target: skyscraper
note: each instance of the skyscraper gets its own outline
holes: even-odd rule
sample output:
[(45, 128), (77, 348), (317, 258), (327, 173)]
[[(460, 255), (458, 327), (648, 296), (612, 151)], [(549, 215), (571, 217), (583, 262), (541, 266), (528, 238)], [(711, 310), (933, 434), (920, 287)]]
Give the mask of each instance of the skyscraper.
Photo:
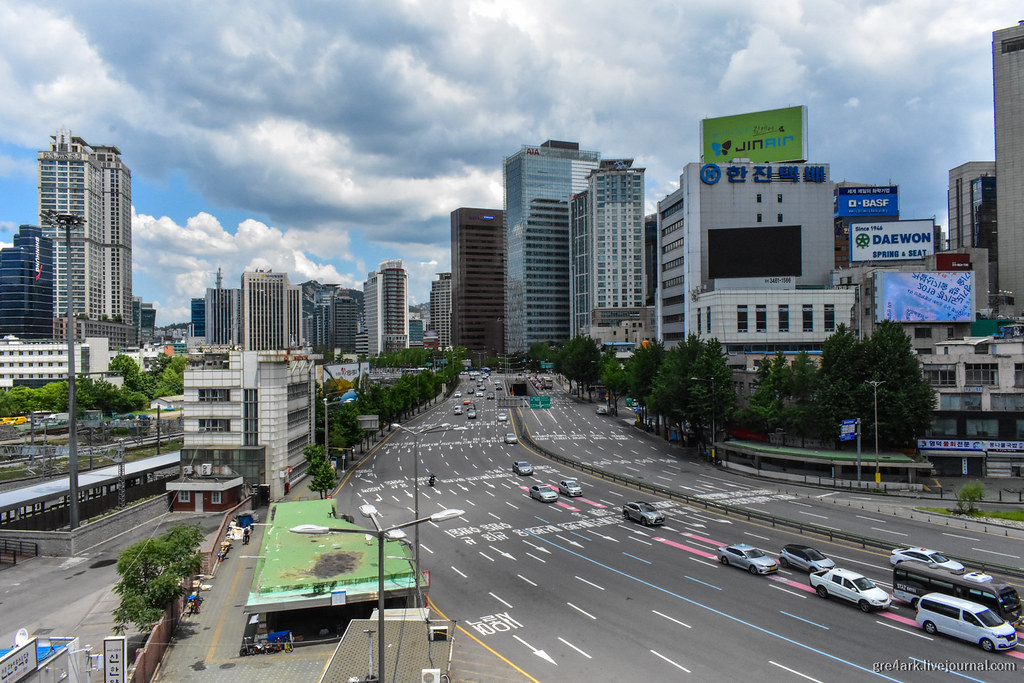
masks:
[(301, 345), (301, 287), (290, 285), (287, 274), (264, 271), (244, 272), (241, 277), (242, 327), (242, 340), (243, 350), (256, 351), (289, 349)]
[[(948, 212), (949, 220), (947, 249), (951, 251), (975, 247), (988, 249), (988, 276), (990, 301), (999, 288), (998, 279), (997, 207), (995, 163), (990, 161), (976, 161), (963, 164), (949, 171), (948, 200)], [(980, 309), (986, 306), (980, 298), (977, 303)], [(980, 268), (982, 264), (975, 264), (975, 269)]]
[(1020, 267), (1024, 259), (1024, 165), (1021, 161), (1024, 157), (1024, 20), (1016, 26), (995, 31), (992, 40), (995, 129), (995, 173), (998, 186), (996, 204), (998, 231), (998, 289), (1013, 296), (1015, 303), (1003, 313), (1020, 315), (1024, 307), (1024, 268)]
[(215, 287), (206, 289), (205, 308), (206, 342), (211, 345), (222, 346), (235, 346), (241, 343), (241, 310), (240, 289), (224, 288), (222, 272), (218, 269)]
[(11, 334), (24, 339), (45, 339), (54, 337), (54, 288), (53, 245), (52, 240), (44, 236), (42, 227), (22, 225), (14, 236), (12, 247), (0, 249), (0, 336)]
[[(72, 269), (71, 278), (73, 313), (95, 319), (105, 315), (129, 323), (132, 319), (132, 280), (131, 173), (121, 160), (119, 149), (111, 145), (91, 145), (65, 129), (57, 131), (48, 150), (38, 151), (40, 220), (46, 210), (85, 218), (83, 225), (71, 231)], [(44, 234), (54, 240), (56, 279), (54, 314), (59, 317), (66, 312), (67, 283), (65, 237), (57, 227), (47, 227)]]
[(619, 324), (625, 318), (638, 316), (638, 310), (645, 306), (644, 197), (644, 168), (632, 168), (633, 159), (601, 160), (599, 168), (592, 171), (587, 179), (587, 190), (573, 196), (571, 206), (570, 248), (571, 306), (571, 321), (570, 336), (589, 335), (591, 325)]
[(445, 349), (451, 347), (452, 328), (452, 273), (438, 273), (438, 279), (431, 282), (430, 307), (430, 328), (437, 333), (439, 349)]
[(381, 262), (378, 269), (369, 273), (364, 284), (364, 315), (368, 341), (367, 354), (374, 355), (401, 350), (409, 347), (408, 276), (401, 259), (392, 259)]
[(503, 319), (505, 314), (505, 238), (502, 209), (463, 208), (451, 212), (451, 345), (496, 356), (504, 351)]
[(505, 338), (507, 351), (526, 351), (534, 342), (567, 340), (570, 330), (569, 240), (569, 202), (573, 194), (583, 191), (590, 171), (598, 167), (600, 153), (580, 150), (579, 143), (549, 140), (538, 147), (525, 145), (515, 154), (504, 159), (504, 176), (507, 260), (505, 286)]

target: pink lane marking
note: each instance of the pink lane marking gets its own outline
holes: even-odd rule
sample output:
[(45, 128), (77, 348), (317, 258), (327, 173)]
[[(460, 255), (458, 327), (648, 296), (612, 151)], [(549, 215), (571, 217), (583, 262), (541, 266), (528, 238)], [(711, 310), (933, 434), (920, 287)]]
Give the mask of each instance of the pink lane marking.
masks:
[(920, 628), (914, 619), (906, 617), (887, 611), (882, 611), (878, 613), (881, 616), (900, 623), (917, 628)]
[(1005, 651), (1006, 656), (1014, 657), (1020, 659), (1024, 659), (1024, 653), (1014, 650)]
[(579, 509), (568, 504), (560, 501), (556, 501), (555, 504), (564, 508), (570, 511), (579, 512)]
[(608, 507), (595, 501), (593, 501), (581, 497), (579, 500), (590, 505), (594, 507), (604, 509)]
[(716, 556), (701, 550), (660, 537), (656, 537), (651, 540), (653, 540), (668, 545), (672, 547), (686, 551), (708, 559), (717, 560)]
[(806, 592), (815, 593), (815, 589), (807, 583), (802, 583), (777, 575), (770, 577), (772, 580), (794, 588), (802, 590)]
[(726, 543), (717, 541), (704, 537), (689, 532), (685, 532), (680, 535), (687, 537), (710, 544), (716, 547), (727, 545)]

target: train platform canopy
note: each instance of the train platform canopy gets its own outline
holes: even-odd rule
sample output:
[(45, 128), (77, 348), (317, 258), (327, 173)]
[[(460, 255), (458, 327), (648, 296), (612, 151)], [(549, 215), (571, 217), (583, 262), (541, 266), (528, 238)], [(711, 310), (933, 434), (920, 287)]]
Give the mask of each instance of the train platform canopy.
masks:
[[(342, 605), (358, 602), (376, 601), (378, 596), (378, 547), (376, 533), (360, 533), (366, 528), (343, 519), (337, 515), (334, 499), (275, 503), (271, 506), (245, 611), (250, 614)], [(400, 540), (387, 540), (385, 544), (384, 589), (386, 598), (413, 593), (416, 588), (409, 547)], [(320, 535), (295, 533), (290, 530), (299, 525), (314, 525), (353, 531), (335, 531)]]

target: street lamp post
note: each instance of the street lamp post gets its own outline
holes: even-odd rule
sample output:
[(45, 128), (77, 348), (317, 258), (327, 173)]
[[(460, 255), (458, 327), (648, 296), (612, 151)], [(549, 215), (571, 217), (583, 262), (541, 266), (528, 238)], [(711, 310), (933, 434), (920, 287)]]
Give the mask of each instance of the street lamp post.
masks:
[[(424, 434), (451, 430), (464, 431), (466, 427), (454, 427), (447, 423), (419, 430), (415, 430), (398, 423), (392, 423), (391, 427), (400, 429), (413, 435), (414, 445), (414, 466), (413, 470), (414, 482), (414, 517), (419, 517), (419, 494), (418, 490), (419, 484), (418, 472), (419, 452), (419, 437)], [(420, 553), (419, 530), (418, 525), (414, 530), (414, 561), (416, 565), (416, 580), (418, 587)]]
[(878, 386), (885, 383), (883, 380), (869, 380), (865, 382), (873, 387), (874, 409), (875, 465), (875, 478), (876, 484), (880, 482), (879, 447), (878, 446), (878, 429), (877, 406), (877, 390)]
[[(378, 670), (377, 681), (384, 681), (384, 654), (386, 645), (384, 612), (385, 600), (384, 584), (385, 580), (385, 539), (400, 539), (403, 534), (398, 530), (411, 526), (417, 526), (425, 522), (440, 522), (449, 520), (463, 515), (465, 511), (458, 509), (445, 509), (424, 518), (418, 518), (411, 521), (388, 527), (382, 527), (379, 518), (379, 513), (373, 505), (364, 505), (359, 508), (363, 515), (370, 518), (374, 526), (374, 532), (360, 528), (338, 528), (309, 524), (300, 525), (289, 529), (294, 533), (319, 535), (331, 533), (356, 533), (376, 536), (378, 543)], [(416, 573), (420, 570), (417, 564)]]
[(71, 235), (72, 228), (82, 228), (85, 223), (85, 217), (72, 214), (61, 214), (51, 210), (41, 212), (42, 222), (50, 227), (56, 228), (63, 227), (65, 234), (66, 262), (65, 276), (66, 310), (66, 335), (68, 346), (68, 428), (69, 516), (69, 527), (73, 530), (79, 527), (77, 434), (77, 415), (75, 365), (75, 351), (74, 347), (75, 335), (71, 281), (72, 248)]

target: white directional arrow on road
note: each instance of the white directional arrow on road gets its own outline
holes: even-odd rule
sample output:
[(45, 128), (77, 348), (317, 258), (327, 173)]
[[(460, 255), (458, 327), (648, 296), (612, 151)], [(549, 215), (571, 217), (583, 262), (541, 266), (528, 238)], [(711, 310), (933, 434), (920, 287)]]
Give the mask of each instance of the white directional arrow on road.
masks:
[(514, 638), (533, 651), (534, 654), (554, 665), (557, 666), (557, 663), (543, 650), (536, 649), (524, 640), (518, 636), (514, 636)]
[(560, 535), (557, 535), (557, 537), (565, 542), (573, 545), (580, 548), (584, 548), (582, 544), (573, 540), (568, 539)]
[(619, 542), (618, 539), (608, 536), (599, 533), (592, 530), (591, 529), (591, 533), (604, 539), (615, 542)]
[(532, 547), (536, 550), (550, 554), (551, 554), (551, 551), (545, 547), (539, 546), (536, 545), (527, 541), (523, 541)]
[(492, 545), (488, 546), (496, 552), (501, 555), (514, 561), (516, 558), (509, 553), (498, 549)]

